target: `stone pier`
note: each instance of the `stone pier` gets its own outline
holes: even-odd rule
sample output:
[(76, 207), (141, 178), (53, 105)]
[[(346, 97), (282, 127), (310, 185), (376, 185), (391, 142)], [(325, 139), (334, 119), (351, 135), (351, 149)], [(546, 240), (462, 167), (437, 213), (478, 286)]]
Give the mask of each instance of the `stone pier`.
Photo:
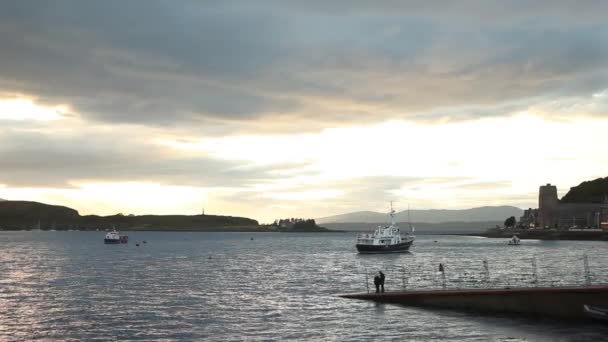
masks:
[(496, 313), (558, 318), (563, 319), (577, 320), (590, 319), (584, 315), (583, 305), (587, 304), (591, 305), (608, 306), (608, 285), (596, 285), (594, 286), (564, 287), (538, 287), (487, 289), (430, 290), (401, 291), (397, 292), (347, 294), (339, 296), (345, 298), (367, 300), (386, 303), (425, 307), (487, 312)]

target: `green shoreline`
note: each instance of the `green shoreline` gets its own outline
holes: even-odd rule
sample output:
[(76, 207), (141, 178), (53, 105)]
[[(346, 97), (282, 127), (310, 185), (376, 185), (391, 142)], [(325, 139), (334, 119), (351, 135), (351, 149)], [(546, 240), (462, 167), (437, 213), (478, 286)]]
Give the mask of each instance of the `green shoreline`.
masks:
[[(325, 229), (313, 230), (274, 230), (257, 227), (228, 227), (216, 228), (218, 227), (210, 228), (194, 228), (190, 229), (186, 228), (178, 228), (174, 229), (170, 228), (147, 228), (125, 227), (117, 230), (136, 232), (233, 232), (256, 233), (346, 233), (343, 231), (338, 231)], [(0, 228), (0, 232), (36, 231), (47, 232), (85, 231), (88, 232), (101, 232), (108, 231), (105, 229), (101, 230), (89, 229), (33, 229), (17, 228), (13, 229), (7, 228)]]
[(299, 221), (292, 225), (284, 226), (261, 224), (256, 220), (245, 217), (201, 214), (202, 215), (129, 215), (119, 214), (107, 216), (89, 215), (81, 216), (76, 210), (66, 207), (28, 201), (0, 201), (0, 231), (25, 231), (29, 230), (58, 231), (104, 231), (112, 229), (127, 231), (165, 231), (188, 232), (333, 232), (333, 231), (319, 226), (312, 220)]

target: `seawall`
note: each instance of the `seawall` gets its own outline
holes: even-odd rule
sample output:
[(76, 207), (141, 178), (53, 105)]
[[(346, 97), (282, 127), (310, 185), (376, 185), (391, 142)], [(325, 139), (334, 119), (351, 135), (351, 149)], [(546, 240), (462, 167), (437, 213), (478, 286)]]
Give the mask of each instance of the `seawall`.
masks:
[(480, 234), (470, 234), (473, 235), (491, 238), (501, 238), (510, 239), (513, 235), (517, 235), (521, 239), (555, 240), (579, 240), (602, 241), (608, 240), (608, 232), (600, 231), (572, 231), (548, 229), (531, 229), (525, 230), (515, 229), (503, 230), (492, 229)]
[(575, 320), (589, 319), (583, 313), (583, 304), (608, 306), (608, 285), (597, 285), (595, 286), (563, 287), (537, 287), (494, 289), (427, 290), (374, 293), (345, 294), (339, 297), (354, 299), (369, 300), (378, 302), (425, 307), (463, 310), (545, 317)]

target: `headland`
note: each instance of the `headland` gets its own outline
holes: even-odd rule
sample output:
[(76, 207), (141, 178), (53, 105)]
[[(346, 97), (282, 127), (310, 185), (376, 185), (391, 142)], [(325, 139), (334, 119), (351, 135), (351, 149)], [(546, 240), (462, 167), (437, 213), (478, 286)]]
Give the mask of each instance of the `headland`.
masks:
[(557, 186), (550, 184), (539, 186), (538, 208), (530, 208), (524, 211), (523, 215), (518, 220), (512, 216), (506, 219), (503, 227), (497, 226), (477, 235), (495, 238), (509, 238), (516, 234), (520, 239), (563, 240), (608, 240), (608, 177), (583, 182), (571, 188), (562, 198), (558, 198)]
[(243, 217), (201, 214), (201, 215), (129, 215), (119, 214), (106, 216), (92, 215), (81, 216), (76, 210), (67, 207), (28, 201), (0, 201), (0, 230), (86, 230), (90, 231), (105, 230), (113, 228), (132, 231), (181, 231), (222, 232), (333, 232), (315, 224), (314, 220), (310, 221), (303, 220), (301, 224), (280, 226), (272, 225), (260, 225), (257, 220)]

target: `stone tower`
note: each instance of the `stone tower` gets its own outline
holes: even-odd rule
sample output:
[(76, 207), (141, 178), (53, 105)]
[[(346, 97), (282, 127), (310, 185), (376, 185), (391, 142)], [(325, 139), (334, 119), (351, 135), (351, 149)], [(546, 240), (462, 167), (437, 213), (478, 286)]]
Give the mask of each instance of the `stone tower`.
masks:
[(539, 187), (539, 207), (538, 218), (540, 227), (544, 228), (545, 227), (554, 228), (558, 221), (559, 202), (557, 194), (557, 187), (549, 183), (545, 185)]

